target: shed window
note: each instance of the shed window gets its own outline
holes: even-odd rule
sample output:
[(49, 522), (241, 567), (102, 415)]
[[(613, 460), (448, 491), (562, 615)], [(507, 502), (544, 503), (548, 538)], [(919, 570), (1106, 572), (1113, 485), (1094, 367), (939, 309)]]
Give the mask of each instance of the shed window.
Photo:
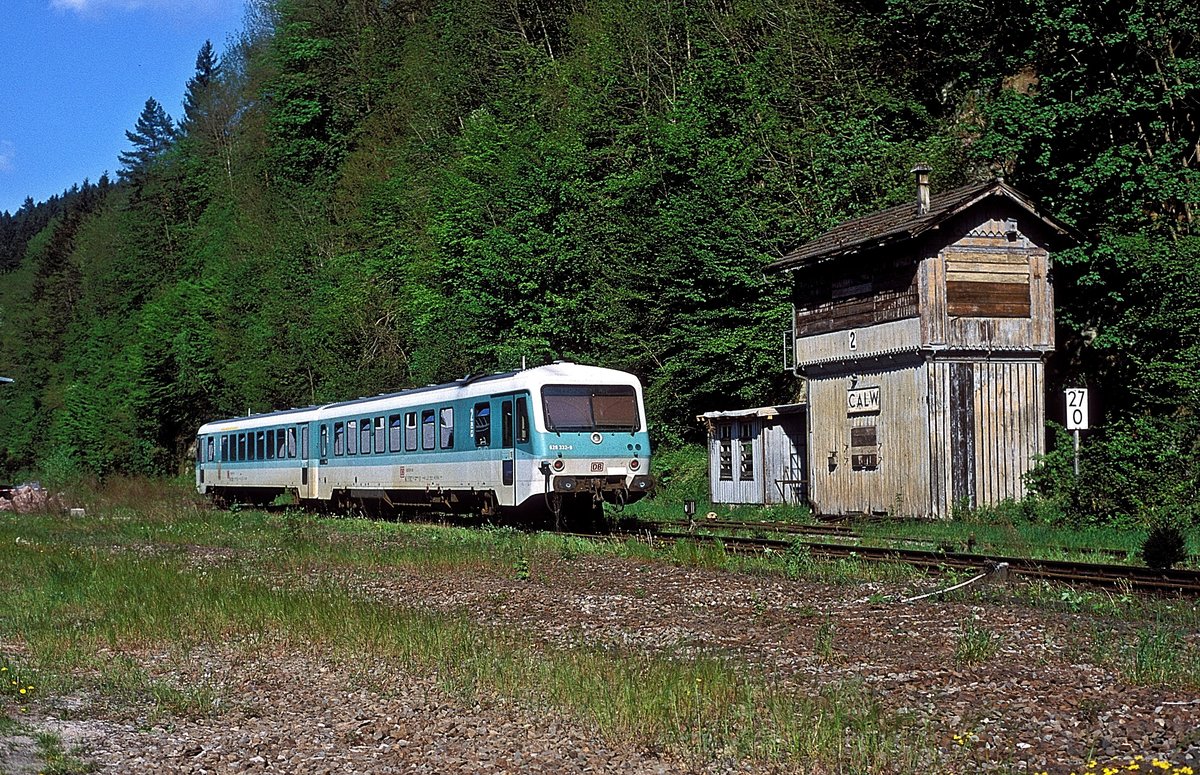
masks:
[(435, 411), (431, 409), (422, 411), (422, 449), (429, 450), (435, 449), (436, 435)]
[(389, 427), (389, 450), (394, 453), (401, 451), (402, 433), (402, 419), (400, 414), (389, 415), (388, 421)]
[(491, 429), (490, 404), (486, 402), (475, 404), (473, 411), (473, 423), (475, 443), (477, 447), (489, 447), (491, 443)]
[(341, 456), (345, 454), (345, 430), (344, 423), (339, 422), (334, 424), (334, 455)]
[(753, 432), (753, 423), (740, 423), (739, 436), (739, 446), (740, 450), (739, 463), (739, 479), (745, 481), (754, 479), (754, 457), (752, 436)]
[(405, 414), (405, 451), (415, 451), (418, 447), (417, 421), (415, 412), (410, 412)]
[(732, 426), (727, 423), (720, 425), (718, 430), (719, 438), (719, 479), (722, 481), (732, 481), (733, 477), (732, 448)]
[(346, 423), (347, 428), (346, 433), (346, 451), (348, 455), (353, 455), (358, 453), (358, 425), (357, 421), (351, 420)]

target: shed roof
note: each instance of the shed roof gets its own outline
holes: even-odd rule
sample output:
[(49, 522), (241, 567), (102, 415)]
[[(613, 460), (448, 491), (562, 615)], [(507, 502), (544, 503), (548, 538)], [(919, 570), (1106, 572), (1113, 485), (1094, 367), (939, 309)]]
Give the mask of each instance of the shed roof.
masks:
[(912, 239), (938, 227), (952, 217), (991, 197), (1006, 198), (1035, 216), (1061, 241), (1068, 244), (1076, 240), (1072, 229), (1057, 219), (1041, 211), (1031, 199), (998, 178), (931, 195), (929, 211), (918, 215), (916, 200), (845, 222), (768, 265), (764, 270), (769, 273), (791, 270), (818, 263), (840, 256), (867, 252), (883, 246)]
[(718, 411), (712, 411), (697, 415), (697, 420), (707, 420), (734, 419), (748, 417), (773, 418), (779, 415), (798, 413), (806, 409), (807, 403), (797, 403), (753, 408), (740, 410)]

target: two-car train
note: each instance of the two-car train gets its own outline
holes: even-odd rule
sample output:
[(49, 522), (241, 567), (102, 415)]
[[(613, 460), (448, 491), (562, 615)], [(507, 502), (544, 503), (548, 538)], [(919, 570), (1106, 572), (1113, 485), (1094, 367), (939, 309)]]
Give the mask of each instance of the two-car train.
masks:
[(197, 490), (219, 502), (268, 503), (285, 494), (309, 504), (408, 506), (487, 515), (545, 510), (556, 516), (593, 512), (602, 502), (625, 503), (639, 499), (651, 489), (650, 453), (641, 384), (635, 376), (611, 369), (560, 362), (514, 372), (465, 378), (455, 382), (350, 401), (210, 422), (199, 428), (196, 452)]

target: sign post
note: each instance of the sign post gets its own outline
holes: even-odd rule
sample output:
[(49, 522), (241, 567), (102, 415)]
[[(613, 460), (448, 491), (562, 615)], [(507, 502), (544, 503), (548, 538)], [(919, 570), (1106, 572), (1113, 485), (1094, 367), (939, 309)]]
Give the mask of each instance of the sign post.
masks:
[(1080, 430), (1088, 430), (1089, 424), (1088, 393), (1087, 388), (1069, 388), (1065, 390), (1067, 415), (1066, 420), (1066, 428), (1074, 433), (1074, 475), (1079, 476)]

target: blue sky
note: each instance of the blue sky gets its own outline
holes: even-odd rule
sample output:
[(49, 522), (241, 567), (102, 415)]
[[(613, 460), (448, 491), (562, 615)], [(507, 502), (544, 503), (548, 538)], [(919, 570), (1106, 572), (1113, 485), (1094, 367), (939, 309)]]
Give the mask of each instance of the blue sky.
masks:
[(220, 54), (225, 48), (227, 37), (241, 31), (244, 0), (5, 0), (0, 6), (0, 211), (16, 212), (28, 195), (40, 202), (87, 178), (94, 182), (106, 169), (114, 177), (119, 165), (118, 154), (130, 146), (123, 132), (133, 128), (148, 96), (157, 99), (174, 119), (179, 119), (186, 80), (194, 74), (196, 54), (207, 38)]

